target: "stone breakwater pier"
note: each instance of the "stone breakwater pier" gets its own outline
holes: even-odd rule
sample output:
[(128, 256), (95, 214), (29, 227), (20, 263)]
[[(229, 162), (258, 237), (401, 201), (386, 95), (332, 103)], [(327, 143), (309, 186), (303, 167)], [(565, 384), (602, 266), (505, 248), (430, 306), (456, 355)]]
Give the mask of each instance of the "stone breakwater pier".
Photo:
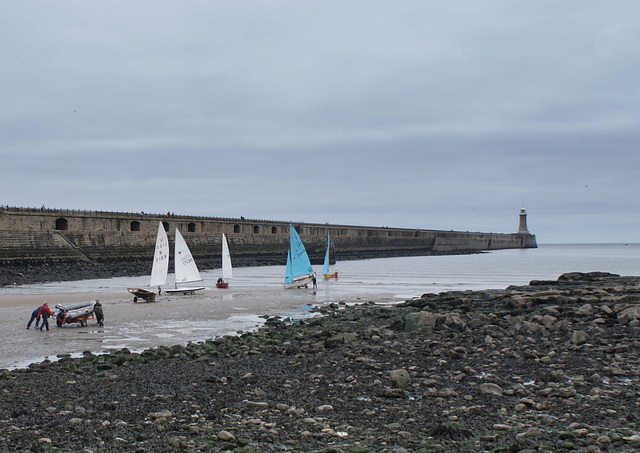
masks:
[(537, 247), (535, 236), (527, 231), (525, 209), (520, 210), (517, 233), (490, 233), (341, 225), (238, 218), (204, 217), (167, 214), (132, 213), (11, 207), (2, 206), (0, 210), (0, 269), (71, 264), (83, 264), (85, 269), (91, 269), (92, 265), (133, 266), (137, 269), (114, 271), (114, 275), (149, 271), (159, 221), (168, 232), (170, 243), (174, 240), (176, 228), (180, 230), (199, 264), (202, 268), (216, 268), (220, 260), (221, 234), (225, 233), (229, 241), (232, 257), (237, 265), (259, 265), (284, 264), (289, 241), (289, 224), (293, 225), (300, 234), (313, 263), (321, 263), (326, 247), (327, 233), (331, 236), (333, 257), (341, 260), (396, 256), (474, 253), (491, 250)]

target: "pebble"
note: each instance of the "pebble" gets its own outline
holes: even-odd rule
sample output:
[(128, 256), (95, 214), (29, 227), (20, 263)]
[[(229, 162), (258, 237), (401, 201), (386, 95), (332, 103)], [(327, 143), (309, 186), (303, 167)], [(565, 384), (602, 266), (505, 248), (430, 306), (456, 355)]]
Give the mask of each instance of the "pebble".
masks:
[(162, 410), (162, 411), (151, 413), (150, 412), (149, 417), (155, 420), (165, 419), (171, 419), (173, 415), (172, 415), (171, 411), (167, 410)]
[(499, 385), (492, 383), (483, 383), (478, 386), (478, 389), (480, 393), (485, 394), (489, 394), (498, 396), (502, 396), (503, 390)]
[(326, 404), (327, 405), (322, 405), (316, 408), (316, 412), (321, 413), (329, 412), (334, 410), (333, 406)]
[(403, 369), (397, 369), (399, 370), (394, 370), (390, 372), (390, 377), (391, 385), (396, 388), (400, 389), (404, 389), (410, 384), (411, 380), (410, 376), (407, 370)]
[(225, 430), (222, 430), (217, 433), (218, 440), (219, 439), (223, 441), (229, 441), (227, 442), (235, 441), (235, 436), (231, 433), (230, 432)]
[(506, 431), (512, 429), (512, 427), (508, 425), (504, 424), (493, 424), (492, 428), (495, 430), (502, 431)]
[(246, 400), (243, 401), (243, 402), (247, 407), (260, 408), (266, 408), (270, 405), (268, 403), (264, 402), (257, 402)]

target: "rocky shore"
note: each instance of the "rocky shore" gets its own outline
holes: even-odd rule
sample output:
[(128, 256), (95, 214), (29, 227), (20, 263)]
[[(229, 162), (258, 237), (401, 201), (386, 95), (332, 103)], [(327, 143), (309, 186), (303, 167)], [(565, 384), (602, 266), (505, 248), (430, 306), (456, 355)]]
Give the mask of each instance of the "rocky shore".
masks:
[(182, 346), (156, 348), (137, 354), (125, 349), (99, 356), (87, 351), (82, 358), (60, 357), (58, 361), (35, 364), (24, 370), (0, 370), (0, 451), (129, 452), (374, 452), (450, 452), (633, 451), (640, 450), (640, 342), (640, 277), (624, 277), (602, 273), (571, 273), (552, 281), (532, 281), (528, 286), (511, 286), (504, 290), (470, 291), (429, 294), (393, 307), (370, 303), (354, 306), (333, 305), (319, 308), (315, 317), (298, 320), (268, 318), (261, 330)]

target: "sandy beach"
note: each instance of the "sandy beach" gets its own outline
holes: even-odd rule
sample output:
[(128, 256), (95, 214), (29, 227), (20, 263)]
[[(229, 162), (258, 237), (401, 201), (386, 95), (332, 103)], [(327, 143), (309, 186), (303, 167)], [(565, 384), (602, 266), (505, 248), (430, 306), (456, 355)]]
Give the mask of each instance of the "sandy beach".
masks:
[[(125, 347), (135, 351), (162, 346), (181, 345), (255, 329), (263, 324), (266, 316), (299, 317), (308, 316), (311, 306), (332, 303), (358, 303), (369, 301), (381, 303), (402, 301), (421, 294), (420, 288), (405, 284), (372, 284), (366, 280), (380, 262), (343, 262), (347, 278), (320, 280), (317, 289), (285, 290), (281, 283), (283, 270), (280, 266), (246, 267), (234, 268), (234, 277), (228, 289), (216, 289), (215, 284), (220, 270), (204, 270), (202, 274), (205, 290), (194, 295), (169, 295), (164, 293), (153, 303), (134, 303), (127, 287), (148, 288), (148, 275), (69, 281), (57, 281), (0, 287), (0, 306), (4, 315), (0, 319), (0, 368), (21, 368), (48, 358), (53, 361), (59, 354), (81, 355), (85, 350), (96, 354)], [(77, 323), (57, 327), (54, 319), (50, 319), (50, 331), (25, 330), (32, 311), (46, 301), (53, 312), (56, 304), (68, 305), (97, 299), (102, 303), (105, 315), (104, 327), (98, 326), (95, 319), (90, 320), (87, 327), (82, 327)], [(168, 281), (173, 282), (173, 274), (169, 274)]]
[[(59, 354), (78, 355), (85, 351), (97, 353), (126, 347), (134, 351), (164, 345), (185, 344), (254, 329), (262, 325), (265, 316), (299, 317), (306, 316), (313, 305), (321, 302), (317, 292), (312, 290), (288, 290), (273, 288), (263, 288), (230, 287), (225, 290), (209, 289), (195, 295), (162, 295), (153, 303), (134, 303), (127, 291), (104, 293), (72, 293), (24, 294), (18, 292), (0, 295), (0, 302), (4, 315), (0, 319), (0, 336), (1, 340), (0, 368), (24, 367), (31, 363), (40, 362), (47, 357), (52, 361)], [(54, 318), (50, 318), (50, 331), (41, 331), (32, 325), (30, 330), (26, 330), (26, 325), (33, 310), (46, 301), (53, 312), (56, 303), (65, 305), (97, 299), (103, 304), (105, 315), (104, 327), (100, 327), (93, 318), (85, 328), (76, 323), (57, 327)], [(360, 295), (352, 302), (361, 302)], [(381, 298), (377, 295), (376, 300), (382, 302)]]

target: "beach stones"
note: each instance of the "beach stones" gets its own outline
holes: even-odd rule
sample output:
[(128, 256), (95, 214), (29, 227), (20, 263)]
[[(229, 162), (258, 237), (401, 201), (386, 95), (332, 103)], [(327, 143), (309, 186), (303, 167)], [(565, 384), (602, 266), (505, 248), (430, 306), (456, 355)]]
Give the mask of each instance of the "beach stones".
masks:
[[(324, 306), (321, 316), (302, 322), (287, 320), (271, 321), (254, 333), (230, 336), (197, 344), (128, 354), (130, 360), (117, 365), (118, 354), (94, 355), (34, 366), (25, 371), (0, 371), (0, 409), (7, 428), (0, 437), (0, 446), (8, 451), (28, 451), (45, 433), (32, 433), (34, 426), (67, 426), (64, 430), (47, 429), (44, 448), (63, 447), (71, 451), (163, 451), (167, 450), (256, 451), (363, 451), (436, 451), (469, 449), (480, 451), (637, 451), (640, 440), (636, 430), (640, 333), (632, 300), (640, 300), (640, 279), (598, 275), (596, 279), (576, 273), (551, 285), (513, 286), (501, 291), (468, 291), (433, 294), (398, 305)], [(108, 379), (113, 371), (99, 371), (99, 364), (117, 368), (117, 379)]]
[(409, 373), (404, 369), (395, 370), (391, 371), (389, 376), (392, 387), (400, 389), (406, 388), (410, 384), (411, 380)]

